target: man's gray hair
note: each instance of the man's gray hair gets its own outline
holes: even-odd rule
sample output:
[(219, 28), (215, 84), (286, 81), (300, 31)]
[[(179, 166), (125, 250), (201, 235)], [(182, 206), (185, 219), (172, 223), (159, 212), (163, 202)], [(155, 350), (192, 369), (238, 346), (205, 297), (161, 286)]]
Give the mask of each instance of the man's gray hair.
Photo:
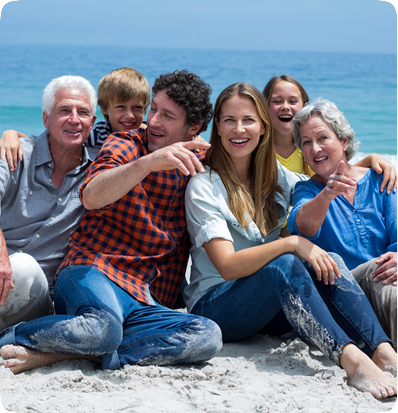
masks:
[(332, 127), (334, 132), (340, 141), (344, 141), (348, 137), (348, 146), (345, 152), (347, 160), (352, 159), (359, 144), (355, 139), (355, 134), (347, 120), (343, 114), (334, 103), (322, 98), (318, 98), (308, 103), (297, 112), (293, 120), (293, 133), (295, 145), (301, 150), (301, 146), (300, 125), (308, 122), (312, 115), (320, 116), (324, 121)]
[(97, 100), (96, 94), (95, 90), (88, 80), (82, 77), (78, 76), (74, 76), (66, 75), (54, 79), (45, 87), (42, 100), (43, 104), (43, 110), (49, 115), (55, 103), (55, 96), (60, 89), (76, 89), (84, 93), (89, 97), (90, 103), (90, 108), (91, 116), (94, 116), (96, 112)]

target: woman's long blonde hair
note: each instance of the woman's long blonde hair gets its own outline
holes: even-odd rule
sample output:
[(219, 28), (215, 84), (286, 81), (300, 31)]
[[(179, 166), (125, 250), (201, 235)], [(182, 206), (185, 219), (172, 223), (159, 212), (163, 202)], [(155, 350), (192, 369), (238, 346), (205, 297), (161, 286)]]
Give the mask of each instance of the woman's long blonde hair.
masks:
[(254, 101), (260, 120), (263, 124), (265, 132), (260, 138), (259, 143), (252, 153), (249, 172), (252, 183), (252, 193), (240, 182), (237, 173), (229, 155), (222, 145), (215, 120), (213, 122), (210, 141), (211, 146), (206, 155), (206, 162), (210, 168), (219, 174), (228, 194), (229, 208), (238, 221), (243, 227), (247, 227), (252, 219), (255, 223), (264, 237), (277, 225), (278, 214), (275, 193), (283, 193), (278, 183), (278, 170), (274, 147), (273, 134), (268, 106), (264, 97), (258, 89), (247, 83), (235, 83), (222, 91), (215, 104), (214, 119), (219, 119), (223, 103), (236, 95)]

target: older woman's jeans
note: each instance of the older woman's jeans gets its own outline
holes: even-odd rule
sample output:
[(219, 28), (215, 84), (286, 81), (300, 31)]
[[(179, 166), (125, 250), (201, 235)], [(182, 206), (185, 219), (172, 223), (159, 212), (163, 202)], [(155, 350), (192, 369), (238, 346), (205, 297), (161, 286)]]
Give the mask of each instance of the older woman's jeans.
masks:
[(367, 299), (340, 257), (336, 254), (330, 253), (339, 267), (341, 278), (335, 278), (334, 285), (327, 285), (317, 280), (315, 272), (311, 266), (293, 254), (284, 254), (273, 260), (254, 274), (240, 279), (229, 281), (215, 287), (198, 300), (191, 312), (214, 320), (221, 328), (224, 342), (239, 341), (259, 332), (272, 335), (282, 335), (294, 329), (305, 339), (324, 353), (331, 360), (338, 365), (341, 351), (344, 345), (353, 343), (370, 356), (378, 345), (384, 342), (391, 342), (385, 334), (378, 321)]
[(189, 363), (207, 360), (213, 357), (222, 347), (221, 331), (214, 322), (205, 318), (171, 310), (158, 304), (148, 305), (138, 301), (94, 268), (86, 266), (68, 266), (58, 276), (54, 291), (55, 308), (57, 315), (44, 317), (5, 329), (0, 335), (0, 348), (6, 344), (23, 345), (38, 351), (54, 353), (101, 356), (102, 369), (115, 369), (127, 364), (156, 365)]

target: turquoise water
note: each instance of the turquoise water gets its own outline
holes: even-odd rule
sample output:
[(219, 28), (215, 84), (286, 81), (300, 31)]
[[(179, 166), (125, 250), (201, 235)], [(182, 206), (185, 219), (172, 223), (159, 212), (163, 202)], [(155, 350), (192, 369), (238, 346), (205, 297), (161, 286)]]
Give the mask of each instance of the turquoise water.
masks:
[[(41, 97), (44, 87), (52, 78), (67, 74), (80, 75), (87, 78), (95, 87), (103, 76), (118, 67), (131, 66), (143, 73), (152, 85), (156, 77), (163, 73), (185, 68), (199, 75), (213, 87), (212, 102), (223, 89), (234, 82), (247, 81), (261, 90), (273, 75), (288, 74), (298, 79), (306, 89), (311, 99), (321, 96), (335, 102), (345, 114), (361, 143), (359, 155), (375, 152), (383, 154), (396, 163), (397, 143), (397, 55), (375, 54), (245, 51), (116, 48), (104, 49), (100, 47), (77, 46), (0, 46), (0, 131), (12, 128), (28, 134), (39, 134), (43, 129), (41, 110)], [(208, 139), (208, 131), (202, 135)]]

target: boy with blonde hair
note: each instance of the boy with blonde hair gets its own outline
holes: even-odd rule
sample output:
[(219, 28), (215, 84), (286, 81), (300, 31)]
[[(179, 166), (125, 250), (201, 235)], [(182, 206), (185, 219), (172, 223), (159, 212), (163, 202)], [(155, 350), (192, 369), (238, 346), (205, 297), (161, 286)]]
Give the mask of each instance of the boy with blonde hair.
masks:
[(145, 77), (138, 71), (130, 67), (122, 67), (114, 70), (102, 78), (98, 85), (98, 104), (106, 121), (99, 121), (94, 127), (87, 142), (89, 146), (101, 145), (111, 133), (120, 132), (124, 132), (141, 127), (146, 127), (142, 122), (147, 109), (150, 103), (150, 87)]

